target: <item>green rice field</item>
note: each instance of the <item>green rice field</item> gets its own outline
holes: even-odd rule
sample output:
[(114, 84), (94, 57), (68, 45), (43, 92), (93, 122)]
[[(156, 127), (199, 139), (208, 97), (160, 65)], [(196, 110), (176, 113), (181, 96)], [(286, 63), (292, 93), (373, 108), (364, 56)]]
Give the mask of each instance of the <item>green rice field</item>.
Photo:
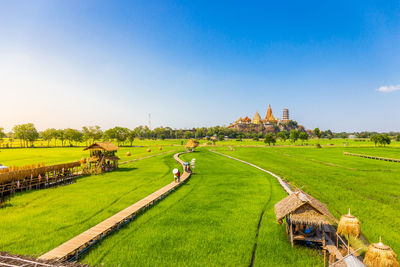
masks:
[(100, 175), (96, 175), (80, 178), (74, 184), (43, 190), (34, 190), (16, 194), (0, 211), (0, 251), (7, 251), (12, 253), (32, 255), (41, 255), (102, 221), (126, 207), (150, 194), (173, 180), (169, 170), (178, 166), (171, 153), (122, 165), (117, 171)]
[[(400, 159), (400, 147), (393, 144), (386, 148), (382, 147), (350, 145), (328, 145), (318, 149), (313, 146), (265, 146), (264, 142), (243, 141), (236, 145), (234, 140), (219, 142), (214, 146), (199, 147), (195, 153), (182, 155), (181, 158), (187, 161), (196, 157), (196, 173), (179, 189), (121, 229), (101, 241), (79, 260), (90, 265), (121, 266), (194, 266), (218, 266), (222, 265), (249, 266), (254, 252), (254, 266), (320, 266), (324, 263), (318, 251), (299, 246), (292, 248), (285, 232), (285, 228), (276, 224), (273, 205), (286, 195), (275, 178), (252, 167), (208, 151), (211, 149), (250, 162), (273, 172), (289, 182), (292, 186), (300, 188), (326, 204), (334, 216), (338, 219), (351, 208), (353, 214), (360, 219), (362, 232), (372, 242), (376, 242), (382, 235), (383, 242), (393, 248), (396, 253), (400, 252), (400, 233), (397, 228), (400, 223), (400, 163), (389, 162), (343, 155), (346, 152)], [(122, 147), (118, 154), (122, 161), (168, 152), (168, 153), (122, 165), (120, 169), (111, 173), (80, 178), (73, 184), (50, 189), (29, 191), (15, 195), (0, 211), (0, 250), (18, 254), (39, 255), (46, 252), (137, 201), (172, 181), (171, 170), (178, 166), (171, 155), (184, 149), (178, 144), (168, 146), (164, 143), (162, 152), (148, 143), (142, 147)], [(29, 149), (0, 149), (0, 163), (7, 165), (21, 165), (43, 162), (47, 165), (80, 159), (88, 154), (80, 148), (33, 148)], [(263, 218), (256, 238), (260, 215), (264, 210)], [(126, 151), (133, 153), (130, 157), (125, 156)], [(153, 147), (151, 152), (146, 151), (148, 147)]]

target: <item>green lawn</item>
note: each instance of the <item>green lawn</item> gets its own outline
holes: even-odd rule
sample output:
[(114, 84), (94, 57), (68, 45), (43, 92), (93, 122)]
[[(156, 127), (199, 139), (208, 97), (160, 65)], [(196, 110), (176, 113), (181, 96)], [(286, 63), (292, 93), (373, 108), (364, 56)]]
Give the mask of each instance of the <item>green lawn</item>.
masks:
[(400, 193), (400, 163), (395, 163), (342, 155), (344, 151), (363, 154), (386, 156), (400, 158), (398, 148), (324, 148), (320, 149), (312, 148), (238, 148), (234, 151), (224, 149), (224, 153), (250, 162), (275, 173), (295, 186), (302, 187), (307, 192), (328, 205), (333, 215), (340, 219), (339, 212), (344, 213), (351, 207), (352, 213), (360, 218), (362, 230), (366, 237), (375, 242), (382, 236), (384, 242), (389, 245), (398, 253), (400, 252), (400, 207), (399, 203)]
[(249, 166), (213, 153), (204, 148), (198, 152), (181, 156), (184, 160), (188, 161), (195, 156), (197, 166), (196, 173), (189, 181), (178, 190), (115, 234), (108, 237), (86, 255), (81, 261), (94, 265), (119, 266), (217, 266), (225, 265), (234, 266), (248, 266), (251, 261), (256, 232), (261, 212), (265, 208), (265, 212), (260, 231), (259, 243), (255, 262), (256, 266), (320, 266), (322, 261), (315, 251), (298, 247), (292, 249), (282, 226), (276, 225), (273, 207), (275, 203), (286, 195), (275, 179), (269, 175)]
[(16, 194), (5, 207), (0, 209), (0, 251), (7, 251), (13, 253), (35, 255), (42, 254), (48, 251), (134, 203), (172, 181), (171, 170), (178, 166), (171, 153), (122, 165), (120, 169), (113, 172), (95, 176), (83, 177), (73, 184), (50, 189), (34, 190)]

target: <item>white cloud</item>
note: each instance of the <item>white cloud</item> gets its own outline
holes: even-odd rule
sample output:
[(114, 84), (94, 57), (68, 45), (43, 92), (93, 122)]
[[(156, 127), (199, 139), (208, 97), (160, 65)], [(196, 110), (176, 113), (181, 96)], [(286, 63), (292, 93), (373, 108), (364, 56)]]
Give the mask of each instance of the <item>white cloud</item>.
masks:
[(388, 93), (396, 91), (400, 91), (400, 83), (399, 85), (395, 85), (383, 86), (379, 87), (377, 90), (381, 92)]

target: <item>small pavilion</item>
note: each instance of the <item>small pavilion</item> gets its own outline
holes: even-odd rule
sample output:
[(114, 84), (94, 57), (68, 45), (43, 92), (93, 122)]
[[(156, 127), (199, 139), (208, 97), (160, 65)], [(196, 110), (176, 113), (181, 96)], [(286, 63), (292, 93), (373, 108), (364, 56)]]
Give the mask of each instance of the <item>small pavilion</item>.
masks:
[(96, 168), (100, 168), (102, 172), (103, 171), (109, 171), (114, 169), (118, 167), (118, 163), (119, 157), (117, 157), (115, 153), (119, 150), (119, 147), (109, 142), (101, 142), (97, 143), (94, 143), (84, 149), (84, 151), (89, 150), (90, 152), (90, 156), (88, 162), (91, 166), (94, 164)]
[(327, 255), (329, 257), (329, 262), (331, 263), (344, 258), (335, 244), (336, 238), (336, 232), (332, 224), (336, 223), (337, 221), (324, 204), (307, 194), (301, 190), (297, 190), (283, 199), (275, 205), (276, 221), (282, 225), (284, 218), (286, 222), (286, 231), (289, 236), (292, 247), (296, 243), (310, 245), (323, 250), (324, 254), (324, 263)]

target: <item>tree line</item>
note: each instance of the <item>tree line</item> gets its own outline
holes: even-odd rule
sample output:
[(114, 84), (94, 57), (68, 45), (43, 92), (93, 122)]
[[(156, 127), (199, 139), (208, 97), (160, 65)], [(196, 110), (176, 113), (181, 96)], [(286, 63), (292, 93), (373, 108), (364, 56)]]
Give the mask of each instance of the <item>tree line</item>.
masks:
[[(196, 139), (213, 137), (219, 140), (224, 140), (225, 138), (241, 140), (242, 139), (253, 139), (255, 140), (264, 139), (267, 144), (274, 144), (278, 138), (283, 141), (290, 140), (295, 143), (298, 140), (307, 141), (310, 137), (325, 138), (348, 138), (350, 134), (334, 133), (330, 130), (322, 131), (317, 128), (312, 131), (302, 132), (297, 130), (287, 131), (282, 131), (278, 133), (272, 133), (242, 132), (221, 126), (209, 127), (203, 127), (188, 129), (173, 129), (169, 127), (158, 127), (152, 130), (147, 126), (139, 126), (133, 129), (117, 126), (113, 128), (103, 131), (100, 126), (85, 126), (79, 130), (70, 128), (64, 129), (60, 129), (50, 128), (40, 132), (35, 127), (32, 123), (15, 125), (10, 133), (5, 133), (3, 128), (0, 127), (0, 144), (6, 136), (11, 140), (19, 140), (21, 147), (26, 147), (33, 146), (34, 142), (40, 139), (47, 143), (47, 146), (53, 145), (72, 146), (80, 144), (84, 142), (86, 145), (100, 140), (107, 141), (115, 141), (120, 145), (129, 142), (132, 147), (135, 138), (144, 139), (187, 139), (194, 138)], [(389, 133), (384, 135), (371, 132), (363, 132), (354, 135), (358, 137), (370, 138), (376, 144), (384, 145), (390, 143), (390, 138), (395, 138), (400, 141), (400, 133)]]

